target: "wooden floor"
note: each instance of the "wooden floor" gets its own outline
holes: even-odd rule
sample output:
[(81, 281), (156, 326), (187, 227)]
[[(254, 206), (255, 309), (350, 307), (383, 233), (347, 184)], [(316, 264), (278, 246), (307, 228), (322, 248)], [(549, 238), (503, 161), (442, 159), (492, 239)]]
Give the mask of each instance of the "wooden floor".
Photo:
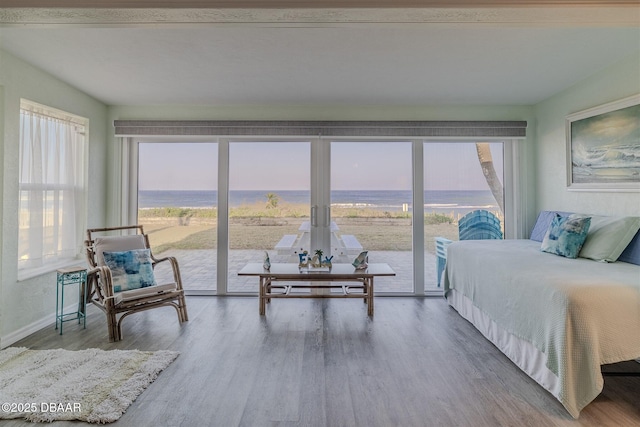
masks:
[[(640, 377), (606, 377), (604, 392), (582, 412), (579, 420), (574, 420), (552, 396), (524, 374), (441, 298), (376, 298), (375, 318), (366, 317), (366, 305), (359, 300), (306, 299), (302, 300), (274, 300), (267, 308), (267, 316), (259, 317), (257, 297), (189, 297), (187, 302), (191, 321), (178, 325), (175, 309), (165, 308), (133, 315), (124, 321), (124, 341), (114, 344), (108, 343), (105, 317), (92, 306), (85, 331), (73, 323), (66, 323), (64, 336), (58, 335), (52, 326), (13, 345), (37, 349), (62, 348), (74, 350), (95, 347), (106, 349), (176, 350), (182, 353), (133, 404), (114, 426), (385, 426), (640, 426)], [(34, 425), (23, 421), (3, 421), (2, 426)], [(78, 426), (77, 422), (56, 422), (54, 426)], [(630, 361), (627, 365), (640, 371), (640, 365)]]

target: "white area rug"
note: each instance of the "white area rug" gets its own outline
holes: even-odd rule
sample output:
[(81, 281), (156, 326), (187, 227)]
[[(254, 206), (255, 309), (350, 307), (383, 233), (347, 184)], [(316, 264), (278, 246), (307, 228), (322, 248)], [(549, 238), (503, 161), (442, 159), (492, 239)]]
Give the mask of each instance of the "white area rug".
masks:
[(172, 351), (147, 352), (135, 350), (109, 350), (91, 349), (79, 351), (56, 350), (32, 350), (17, 347), (0, 350), (0, 419), (24, 418), (36, 422), (49, 422), (57, 420), (79, 420), (94, 423), (107, 423), (116, 421), (145, 388), (155, 380), (160, 372), (180, 354)]

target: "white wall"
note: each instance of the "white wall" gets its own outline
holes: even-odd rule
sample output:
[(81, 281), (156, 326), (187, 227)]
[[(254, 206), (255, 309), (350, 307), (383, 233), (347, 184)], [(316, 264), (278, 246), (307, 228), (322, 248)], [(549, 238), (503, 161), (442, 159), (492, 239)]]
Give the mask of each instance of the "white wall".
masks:
[(38, 327), (55, 323), (56, 279), (54, 272), (18, 282), (17, 277), (18, 232), (18, 194), (19, 124), (19, 109), (21, 97), (81, 116), (89, 118), (89, 175), (88, 226), (102, 225), (105, 221), (106, 207), (106, 185), (108, 178), (106, 174), (107, 114), (106, 106), (76, 89), (7, 53), (0, 50), (0, 149), (3, 161), (1, 166), (2, 192), (0, 211), (2, 218), (1, 236), (0, 297), (0, 347), (5, 347)]
[(537, 159), (536, 166), (537, 210), (556, 210), (607, 215), (631, 215), (640, 216), (640, 193), (627, 192), (623, 193), (609, 192), (584, 192), (568, 191), (566, 185), (566, 152), (565, 117), (570, 114), (640, 93), (640, 54), (636, 54), (603, 70), (599, 73), (540, 103), (535, 106), (536, 126), (536, 145)]

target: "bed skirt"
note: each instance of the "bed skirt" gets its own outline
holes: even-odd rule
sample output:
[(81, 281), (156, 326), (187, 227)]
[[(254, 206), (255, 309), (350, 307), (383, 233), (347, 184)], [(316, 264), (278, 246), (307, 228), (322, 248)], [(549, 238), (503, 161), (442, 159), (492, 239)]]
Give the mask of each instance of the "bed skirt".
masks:
[(541, 352), (532, 344), (515, 336), (503, 329), (472, 303), (470, 299), (452, 288), (447, 294), (448, 303), (464, 318), (474, 325), (482, 334), (523, 371), (550, 393), (559, 401), (560, 385), (558, 377), (546, 367), (547, 358), (545, 354)]

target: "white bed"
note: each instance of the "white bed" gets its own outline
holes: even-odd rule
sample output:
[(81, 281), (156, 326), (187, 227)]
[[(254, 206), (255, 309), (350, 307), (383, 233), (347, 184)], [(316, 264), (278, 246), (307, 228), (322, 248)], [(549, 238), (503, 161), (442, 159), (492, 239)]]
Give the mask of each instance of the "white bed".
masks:
[(540, 242), (531, 240), (484, 240), (455, 242), (448, 247), (444, 281), (445, 294), (450, 305), (479, 330), (519, 367), (559, 400), (573, 417), (577, 418), (581, 410), (601, 392), (604, 384), (600, 365), (640, 358), (640, 266), (625, 262), (604, 263), (582, 258), (570, 259), (540, 251)]

